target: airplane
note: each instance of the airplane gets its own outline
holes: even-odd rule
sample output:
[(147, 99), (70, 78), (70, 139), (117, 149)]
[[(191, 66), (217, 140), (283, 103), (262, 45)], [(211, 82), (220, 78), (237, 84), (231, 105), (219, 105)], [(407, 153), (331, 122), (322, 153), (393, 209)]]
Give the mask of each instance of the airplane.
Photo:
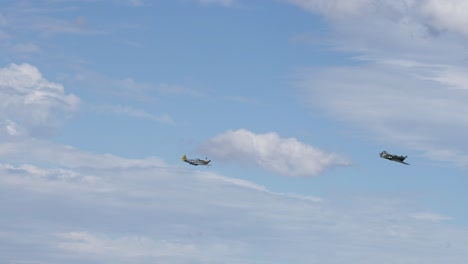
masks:
[(380, 153), (379, 153), (381, 158), (384, 158), (393, 161), (401, 163), (408, 165), (411, 165), (403, 161), (408, 157), (406, 156), (400, 156), (387, 153), (389, 152), (383, 151)]
[(196, 158), (198, 159), (187, 159), (186, 155), (184, 154), (182, 157), (182, 161), (183, 161), (195, 166), (201, 165), (210, 166), (209, 163), (211, 160), (206, 160), (208, 159), (203, 160)]

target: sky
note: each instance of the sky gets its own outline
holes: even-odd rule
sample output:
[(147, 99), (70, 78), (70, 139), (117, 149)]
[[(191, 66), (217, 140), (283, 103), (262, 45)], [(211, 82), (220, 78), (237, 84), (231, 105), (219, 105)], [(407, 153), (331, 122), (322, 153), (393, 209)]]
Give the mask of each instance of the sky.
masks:
[[(468, 193), (468, 139), (468, 52), (468, 1), (456, 0), (64, 0), (10, 1), (0, 2), (0, 240), (0, 263), (23, 264), (172, 263), (176, 264), (227, 263), (298, 263), (361, 264), (468, 263)], [(378, 157), (382, 150), (407, 157), (408, 166)], [(209, 158), (211, 166), (193, 166), (180, 160), (184, 153), (189, 158)]]

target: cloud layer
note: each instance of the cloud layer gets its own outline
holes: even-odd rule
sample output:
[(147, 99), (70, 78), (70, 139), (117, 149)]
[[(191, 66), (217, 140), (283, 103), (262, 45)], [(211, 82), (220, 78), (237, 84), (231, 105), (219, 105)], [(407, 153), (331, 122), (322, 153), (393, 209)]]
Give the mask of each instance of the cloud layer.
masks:
[(467, 262), (468, 230), (446, 224), (450, 217), (421, 209), (412, 198), (378, 197), (330, 197), (326, 199), (270, 192), (264, 187), (248, 181), (225, 177), (214, 172), (200, 171), (162, 164), (141, 167), (147, 160), (129, 160), (119, 157), (113, 158), (116, 163), (135, 164), (134, 166), (101, 166), (109, 161), (108, 155), (87, 154), (75, 149), (66, 150), (59, 146), (46, 145), (42, 148), (51, 148), (59, 155), (66, 154), (73, 160), (92, 160), (85, 168), (43, 168), (29, 164), (16, 165), (0, 164), (0, 192), (9, 198), (0, 200), (0, 209), (3, 213), (0, 222), (0, 246), (9, 249), (0, 256), (1, 263), (21, 263), (35, 261), (41, 263), (150, 263), (159, 262), (182, 263), (273, 263), (279, 260), (297, 263), (385, 263), (462, 263)]
[(351, 164), (348, 160), (333, 153), (328, 153), (324, 151), (303, 143), (294, 138), (281, 138), (277, 133), (256, 134), (244, 129), (234, 131), (228, 131), (209, 140), (200, 146), (200, 151), (217, 159), (228, 161), (233, 161), (257, 165), (266, 169), (282, 175), (295, 176), (314, 176), (319, 174), (328, 168), (335, 166), (345, 166)]

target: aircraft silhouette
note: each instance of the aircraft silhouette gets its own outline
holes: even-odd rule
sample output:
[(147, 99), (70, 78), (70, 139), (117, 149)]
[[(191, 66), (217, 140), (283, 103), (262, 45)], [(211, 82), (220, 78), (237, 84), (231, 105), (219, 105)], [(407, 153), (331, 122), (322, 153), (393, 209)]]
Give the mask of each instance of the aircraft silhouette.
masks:
[(381, 151), (383, 152), (379, 153), (380, 157), (383, 158), (393, 161), (401, 163), (408, 165), (410, 165), (407, 163), (403, 161), (408, 157), (406, 156), (398, 155), (394, 155), (389, 153), (385, 151)]
[(207, 159), (204, 160), (196, 158), (197, 159), (188, 159), (185, 154), (182, 157), (182, 161), (183, 161), (195, 166), (201, 165), (210, 166), (209, 163), (211, 160), (207, 160)]

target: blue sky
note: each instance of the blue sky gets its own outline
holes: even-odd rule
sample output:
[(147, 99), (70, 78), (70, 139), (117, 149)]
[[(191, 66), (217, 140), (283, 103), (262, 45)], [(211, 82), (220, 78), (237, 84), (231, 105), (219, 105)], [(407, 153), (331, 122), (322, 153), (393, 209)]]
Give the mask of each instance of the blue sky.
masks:
[[(128, 0), (46, 0), (42, 1), (3, 1), (0, 5), (0, 161), (0, 262), (17, 264), (98, 263), (440, 263), (466, 263), (468, 259), (467, 169), (468, 93), (467, 63), (468, 5), (464, 1), (446, 0), (391, 1), (387, 0)], [(377, 155), (383, 150), (408, 156), (409, 167), (386, 160)], [(181, 155), (212, 159), (212, 167), (195, 167), (181, 161)]]

